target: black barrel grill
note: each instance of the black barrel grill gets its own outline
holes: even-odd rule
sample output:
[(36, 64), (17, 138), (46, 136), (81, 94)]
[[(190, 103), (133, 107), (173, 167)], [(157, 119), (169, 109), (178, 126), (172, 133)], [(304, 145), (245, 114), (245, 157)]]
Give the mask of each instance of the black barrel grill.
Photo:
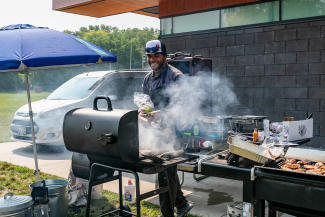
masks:
[[(282, 170), (281, 167), (284, 163), (284, 159), (279, 159), (273, 164), (267, 167), (263, 166), (255, 166), (253, 188), (254, 196), (257, 200), (257, 217), (265, 216), (265, 201), (269, 202), (271, 212), (269, 213), (269, 217), (275, 217), (276, 215), (275, 210), (281, 211), (290, 214), (297, 216), (325, 216), (325, 175), (314, 174), (287, 170)], [(311, 165), (316, 164), (313, 161)]]
[[(66, 148), (70, 151), (82, 154), (86, 154), (89, 160), (81, 160), (86, 156), (82, 155), (73, 157), (73, 172), (77, 177), (86, 178), (89, 170), (89, 187), (86, 216), (89, 216), (89, 211), (91, 192), (92, 186), (114, 180), (119, 179), (120, 199), (120, 209), (115, 210), (121, 215), (125, 213), (133, 215), (122, 203), (122, 172), (132, 173), (135, 177), (136, 181), (137, 216), (140, 216), (140, 201), (158, 194), (167, 193), (170, 195), (168, 180), (166, 186), (141, 195), (139, 193), (139, 178), (137, 173), (153, 174), (163, 172), (167, 180), (166, 168), (197, 158), (197, 156), (179, 155), (178, 156), (166, 155), (160, 158), (159, 161), (152, 160), (152, 156), (144, 157), (139, 156), (138, 112), (133, 110), (113, 109), (110, 99), (106, 96), (99, 96), (94, 99), (93, 108), (82, 108), (69, 111), (65, 116), (63, 126), (63, 137)], [(101, 99), (107, 101), (107, 110), (98, 109), (97, 102)], [(99, 180), (95, 178), (106, 171), (106, 178)], [(113, 170), (119, 171), (118, 175), (113, 175)], [(171, 215), (174, 213), (171, 207)]]

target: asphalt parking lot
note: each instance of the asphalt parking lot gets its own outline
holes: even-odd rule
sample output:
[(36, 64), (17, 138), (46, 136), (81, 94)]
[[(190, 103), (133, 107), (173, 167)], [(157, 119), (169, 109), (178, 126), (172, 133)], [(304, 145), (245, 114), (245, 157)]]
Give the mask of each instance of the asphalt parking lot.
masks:
[[(222, 217), (226, 216), (227, 208), (227, 204), (230, 203), (241, 204), (242, 198), (242, 182), (238, 181), (225, 179), (221, 178), (209, 177), (198, 182), (193, 179), (193, 174), (185, 173), (185, 180), (182, 188), (188, 200), (194, 203), (194, 207), (190, 213), (210, 217)], [(43, 172), (53, 174), (64, 178), (68, 177), (71, 161), (72, 153), (67, 150), (63, 147), (41, 146), (38, 149), (38, 161), (39, 169)], [(25, 166), (34, 170), (35, 168), (33, 149), (31, 144), (19, 142), (10, 142), (8, 143), (0, 143), (0, 161), (6, 161), (18, 165)], [(154, 189), (155, 187), (154, 183), (155, 179), (155, 175), (146, 175), (140, 174), (140, 191), (143, 193)], [(118, 187), (118, 182), (112, 182), (110, 183), (105, 183), (103, 188), (117, 193)], [(134, 178), (128, 174), (124, 174), (123, 183), (126, 183), (129, 177)], [(158, 197), (155, 197), (148, 200), (158, 204)], [(279, 217), (289, 217), (289, 215), (283, 214), (279, 214)]]

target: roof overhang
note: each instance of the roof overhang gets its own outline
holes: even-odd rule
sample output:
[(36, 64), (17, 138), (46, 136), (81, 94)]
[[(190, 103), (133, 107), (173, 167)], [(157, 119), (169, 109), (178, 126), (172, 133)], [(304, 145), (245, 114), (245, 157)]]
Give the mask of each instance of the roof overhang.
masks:
[(190, 13), (198, 11), (203, 11), (212, 9), (217, 8), (221, 8), (230, 6), (235, 5), (245, 4), (258, 1), (268, 1), (266, 0), (52, 0), (53, 4), (53, 10), (61, 11), (95, 17), (103, 17), (118, 14), (130, 12), (146, 15), (154, 17), (165, 17), (178, 15)]
[(53, 10), (61, 11), (71, 13), (89, 16), (96, 17), (103, 17), (118, 14), (130, 12), (146, 15), (154, 17), (158, 17), (158, 11), (159, 0), (52, 0), (52, 4)]

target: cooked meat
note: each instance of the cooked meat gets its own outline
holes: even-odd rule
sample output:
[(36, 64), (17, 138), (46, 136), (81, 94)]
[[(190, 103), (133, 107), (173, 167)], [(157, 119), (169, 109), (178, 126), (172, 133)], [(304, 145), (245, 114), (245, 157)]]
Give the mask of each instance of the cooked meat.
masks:
[(291, 169), (299, 169), (300, 168), (300, 164), (294, 164), (286, 163), (284, 166)]
[(306, 165), (304, 164), (309, 164), (311, 162), (307, 160), (303, 160), (296, 162), (299, 164)]
[(286, 170), (293, 170), (285, 166), (281, 166), (281, 169)]
[(304, 165), (304, 168), (308, 170), (317, 169), (319, 168), (315, 165)]
[(300, 168), (294, 171), (301, 172), (306, 172), (306, 170), (304, 169)]
[(286, 158), (285, 163), (295, 164), (296, 162), (296, 160), (294, 159), (287, 159)]
[(315, 166), (320, 167), (324, 166), (325, 165), (321, 162), (319, 162), (315, 164)]
[(315, 169), (311, 169), (313, 170), (307, 170), (306, 173), (315, 174), (322, 174), (321, 170)]

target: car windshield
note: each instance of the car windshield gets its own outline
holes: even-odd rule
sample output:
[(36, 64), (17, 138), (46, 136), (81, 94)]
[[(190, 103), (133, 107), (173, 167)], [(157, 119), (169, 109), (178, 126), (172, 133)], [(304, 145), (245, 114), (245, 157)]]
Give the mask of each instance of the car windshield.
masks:
[(62, 85), (47, 97), (47, 99), (52, 100), (73, 100), (82, 99), (86, 97), (100, 84), (104, 77), (77, 77), (71, 79)]

